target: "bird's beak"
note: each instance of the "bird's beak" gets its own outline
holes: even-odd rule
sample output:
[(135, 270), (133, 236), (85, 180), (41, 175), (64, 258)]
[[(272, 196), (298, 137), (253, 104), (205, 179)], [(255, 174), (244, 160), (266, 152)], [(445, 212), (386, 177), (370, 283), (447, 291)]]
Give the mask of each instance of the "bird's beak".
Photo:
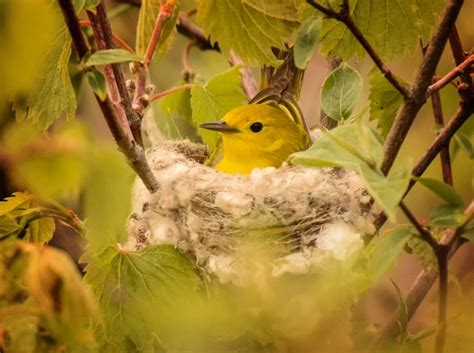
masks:
[(202, 128), (214, 131), (216, 131), (224, 133), (232, 133), (239, 132), (239, 130), (235, 128), (230, 126), (224, 121), (211, 121), (213, 122), (208, 122), (200, 124), (199, 127)]

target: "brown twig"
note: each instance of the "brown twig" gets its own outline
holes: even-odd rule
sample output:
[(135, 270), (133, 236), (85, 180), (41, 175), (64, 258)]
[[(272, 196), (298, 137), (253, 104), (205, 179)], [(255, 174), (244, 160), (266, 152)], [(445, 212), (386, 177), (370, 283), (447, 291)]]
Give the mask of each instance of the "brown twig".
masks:
[[(111, 96), (114, 105), (119, 105), (124, 112), (133, 136), (136, 142), (141, 146), (143, 145), (141, 130), (141, 124), (142, 116), (133, 109), (131, 99), (126, 84), (122, 67), (118, 63), (104, 66), (104, 71)], [(91, 23), (95, 38), (99, 49), (103, 50), (115, 48), (112, 32), (108, 19), (106, 10), (103, 0), (95, 9), (95, 13), (89, 10), (87, 14)]]
[(428, 87), (428, 95), (432, 94), (438, 91), (457, 77), (464, 74), (469, 69), (471, 65), (474, 65), (474, 54), (471, 55), (450, 71), (444, 76)]
[(339, 21), (345, 24), (367, 53), (385, 77), (393, 86), (405, 99), (409, 99), (409, 92), (405, 86), (399, 82), (397, 78), (393, 74), (388, 67), (384, 64), (382, 60), (357, 26), (350, 15), (350, 11), (347, 0), (343, 2), (341, 10), (337, 12), (320, 4), (313, 0), (305, 0), (313, 7), (328, 17)]
[(193, 84), (185, 84), (183, 85), (171, 88), (167, 90), (160, 92), (152, 97), (150, 98), (150, 102), (157, 100), (165, 96), (173, 93), (180, 90), (193, 89), (191, 88), (195, 85)]
[(426, 101), (426, 96), (427, 90), (432, 81), (432, 79), (451, 30), (453, 27), (463, 4), (463, 0), (449, 0), (446, 5), (443, 14), (439, 23), (435, 29), (427, 48), (426, 53), (416, 75), (415, 80), (410, 92), (410, 99), (406, 100), (398, 112), (394, 122), (388, 134), (384, 147), (384, 161), (382, 165), (382, 171), (386, 174), (390, 170), (403, 142), (407, 135), (409, 130), (419, 111)]
[[(136, 143), (128, 126), (123, 126), (123, 119), (119, 119), (109, 96), (103, 102), (96, 94), (95, 96), (98, 104), (117, 144), (128, 160), (132, 167), (141, 179), (149, 191), (153, 193), (157, 191), (159, 186), (146, 160), (143, 148)], [(88, 52), (88, 46), (80, 28), (79, 21), (76, 14), (71, 0), (58, 0), (60, 6), (66, 23), (77, 52), (81, 61)]]

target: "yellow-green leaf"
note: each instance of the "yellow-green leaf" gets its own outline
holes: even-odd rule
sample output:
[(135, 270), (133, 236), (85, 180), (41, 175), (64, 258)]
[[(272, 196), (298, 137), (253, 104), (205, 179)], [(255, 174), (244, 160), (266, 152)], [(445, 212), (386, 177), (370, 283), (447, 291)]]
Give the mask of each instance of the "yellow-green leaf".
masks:
[[(227, 112), (236, 107), (246, 103), (246, 97), (242, 89), (241, 82), (240, 68), (236, 66), (213, 78), (204, 86), (195, 85), (191, 91), (191, 102), (193, 118), (197, 126), (204, 122), (220, 120)], [(199, 133), (203, 139), (211, 148), (215, 146), (219, 137), (216, 132), (200, 129)]]
[[(272, 52), (271, 47), (284, 49), (284, 42), (290, 39), (298, 24), (296, 11), (289, 11), (294, 5), (293, 0), (275, 2), (271, 1), (221, 0), (198, 0), (197, 4), (198, 8), (197, 21), (203, 28), (206, 35), (210, 35), (211, 42), (217, 41), (223, 53), (228, 56), (232, 48), (247, 64), (260, 66), (264, 64), (277, 65), (278, 61)], [(280, 12), (274, 9), (287, 9)], [(281, 19), (281, 13), (285, 19)]]
[(142, 57), (136, 54), (120, 48), (116, 49), (101, 50), (96, 52), (91, 55), (86, 62), (86, 66), (103, 65), (134, 61), (139, 61), (143, 59)]

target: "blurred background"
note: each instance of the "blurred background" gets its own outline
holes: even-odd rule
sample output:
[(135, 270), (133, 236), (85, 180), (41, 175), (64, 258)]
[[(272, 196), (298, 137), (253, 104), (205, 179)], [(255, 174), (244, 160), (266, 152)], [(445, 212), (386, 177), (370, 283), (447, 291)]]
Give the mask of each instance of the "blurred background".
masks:
[[(0, 195), (2, 199), (15, 191), (27, 190), (58, 201), (72, 209), (82, 218), (97, 208), (109, 208), (118, 215), (127, 215), (129, 202), (125, 199), (134, 177), (116, 148), (110, 133), (87, 83), (83, 81), (73, 52), (70, 69), (78, 101), (77, 111), (74, 120), (60, 119), (45, 132), (37, 130), (28, 123), (17, 123), (8, 99), (13, 94), (20, 98), (34, 85), (40, 68), (38, 64), (53, 36), (51, 32), (56, 18), (44, 0), (0, 0), (0, 109)], [(451, 284), (449, 307), (448, 346), (455, 347), (468, 341), (468, 331), (474, 329), (474, 312), (472, 306), (474, 298), (474, 244), (465, 244), (450, 262)], [(166, 55), (153, 63), (151, 80), (156, 86), (158, 92), (182, 83), (185, 65), (189, 65), (197, 81), (205, 81), (229, 68), (227, 58), (213, 50), (201, 51), (195, 46), (190, 49), (189, 63), (183, 63), (183, 53), (190, 40), (176, 33), (175, 43)], [(399, 285), (403, 293), (407, 292), (421, 268), (415, 256), (403, 255), (381, 285), (370, 292), (363, 301), (364, 314), (380, 323), (387, 320), (398, 304), (390, 278)], [(309, 126), (318, 124), (320, 113), (320, 88), (328, 72), (325, 58), (316, 53), (305, 74), (300, 103)], [(436, 131), (431, 105), (428, 101), (418, 116), (399, 155), (398, 162), (409, 160), (415, 163), (434, 139)], [(454, 186), (466, 202), (473, 199), (473, 170), (472, 157), (461, 148), (451, 146)], [(138, 8), (113, 0), (107, 2), (109, 13), (115, 13), (112, 22), (114, 32), (132, 46), (135, 41), (134, 31), (138, 18)], [(426, 219), (434, 207), (441, 202), (423, 186), (415, 185), (405, 201), (419, 219)], [(435, 285), (410, 325), (414, 331), (436, 323), (437, 307), (437, 291)], [(472, 25), (474, 1), (468, 0), (464, 4), (457, 26), (465, 51), (474, 49), (474, 31)], [(391, 70), (410, 83), (422, 58), (421, 48), (415, 49), (402, 60), (389, 63)], [(53, 244), (67, 250), (77, 262), (82, 252), (82, 241), (68, 230), (59, 226)], [(349, 61), (365, 78), (363, 96), (355, 112), (361, 112), (368, 104), (368, 73), (373, 65), (369, 58)], [(454, 86), (448, 86), (441, 91), (445, 123), (457, 109), (458, 95)], [(437, 75), (443, 75), (455, 66), (448, 46), (437, 69)], [(424, 176), (442, 179), (439, 158), (427, 170)], [(161, 119), (169, 119), (157, 101), (153, 104), (158, 124), (168, 124)], [(473, 139), (474, 121), (471, 117), (462, 128), (463, 134)], [(182, 11), (192, 10), (194, 1), (182, 1)], [(258, 82), (259, 69), (252, 69)], [(399, 214), (398, 222), (403, 223), (405, 219)], [(103, 180), (101, 185), (89, 181)], [(176, 125), (183, 119), (176, 116)]]

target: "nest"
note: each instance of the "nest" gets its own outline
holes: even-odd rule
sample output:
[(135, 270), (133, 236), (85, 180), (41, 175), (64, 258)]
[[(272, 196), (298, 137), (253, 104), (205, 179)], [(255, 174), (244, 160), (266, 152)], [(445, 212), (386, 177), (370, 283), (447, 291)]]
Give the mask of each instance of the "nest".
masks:
[[(125, 247), (131, 250), (139, 250), (151, 244), (171, 244), (195, 263), (204, 276), (216, 277), (222, 282), (231, 282), (244, 286), (248, 281), (248, 272), (256, 273), (255, 269), (266, 271), (275, 277), (288, 273), (307, 273), (327, 258), (339, 261), (346, 261), (363, 246), (361, 235), (371, 231), (370, 213), (370, 199), (357, 174), (338, 168), (305, 168), (285, 165), (280, 168), (255, 169), (248, 177), (220, 173), (202, 164), (209, 154), (205, 146), (187, 141), (169, 141), (148, 151), (146, 155), (160, 185), (158, 193), (150, 194), (139, 179), (135, 183), (132, 198), (132, 214), (129, 220), (129, 239)], [(243, 267), (251, 270), (244, 274)]]

